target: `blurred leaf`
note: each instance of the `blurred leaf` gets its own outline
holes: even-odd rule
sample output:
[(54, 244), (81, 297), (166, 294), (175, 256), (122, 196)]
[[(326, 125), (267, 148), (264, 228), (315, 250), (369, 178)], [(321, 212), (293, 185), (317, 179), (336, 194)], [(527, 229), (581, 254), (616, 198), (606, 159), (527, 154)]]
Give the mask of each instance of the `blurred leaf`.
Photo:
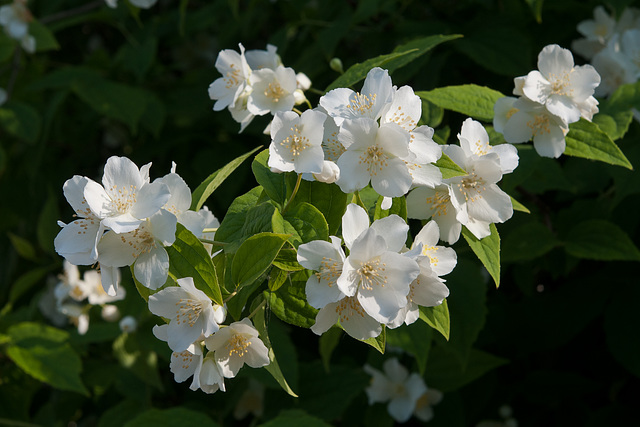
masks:
[(140, 413), (143, 409), (137, 400), (128, 399), (120, 402), (119, 403), (103, 412), (98, 423), (98, 427), (122, 427), (127, 421), (131, 420)]
[(27, 240), (20, 236), (14, 234), (8, 231), (8, 236), (13, 246), (16, 251), (21, 257), (31, 261), (35, 262), (39, 261), (36, 251), (32, 244)]
[(601, 161), (609, 164), (622, 166), (629, 169), (633, 169), (633, 167), (620, 149), (611, 139), (608, 135), (601, 130), (596, 124), (580, 119), (580, 121), (570, 124), (570, 130), (566, 137), (566, 148), (564, 154), (572, 156)]
[(565, 249), (571, 255), (579, 258), (609, 261), (613, 260), (634, 261), (640, 261), (640, 252), (637, 247), (625, 232), (616, 225), (608, 221), (595, 219), (581, 222), (571, 229), (568, 233), (565, 239)]
[(164, 390), (162, 384), (159, 374), (157, 364), (157, 356), (155, 352), (143, 348), (135, 336), (124, 333), (113, 341), (113, 353), (123, 367), (127, 368), (132, 373), (146, 383), (160, 390)]
[(457, 112), (480, 120), (489, 121), (493, 119), (494, 113), (493, 107), (496, 101), (504, 96), (502, 93), (486, 87), (472, 84), (451, 86), (425, 91), (415, 92), (419, 97), (443, 108)]
[(301, 410), (297, 409), (283, 410), (279, 415), (265, 423), (259, 425), (259, 427), (296, 427), (300, 426), (311, 427), (329, 427), (330, 425), (317, 418), (312, 416)]
[(297, 239), (293, 241), (294, 246), (316, 240), (320, 240), (329, 241), (329, 236), (328, 225), (322, 213), (314, 206), (308, 203), (304, 202), (297, 204), (286, 211), (283, 216), (285, 220), (291, 224), (297, 232), (301, 240), (297, 242)]
[(441, 347), (433, 347), (427, 368), (425, 379), (428, 385), (445, 393), (456, 390), (482, 376), (486, 373), (498, 367), (507, 364), (508, 360), (490, 354), (476, 349), (471, 350), (468, 363), (463, 365), (445, 349)]
[(12, 39), (2, 32), (0, 35), (0, 63), (6, 61), (11, 58), (14, 53), (16, 46), (16, 42)]
[(39, 216), (36, 230), (39, 246), (46, 252), (52, 255), (56, 255), (53, 242), (60, 229), (56, 222), (60, 217), (56, 195), (50, 190), (47, 199), (41, 211)]
[(218, 427), (219, 425), (211, 420), (207, 415), (199, 411), (180, 407), (175, 407), (163, 410), (152, 408), (142, 413), (124, 425), (124, 427), (169, 427), (181, 425), (185, 425), (203, 427)]
[(503, 241), (503, 246), (501, 255), (503, 263), (509, 262), (531, 260), (542, 256), (550, 251), (555, 247), (559, 245), (559, 242), (549, 228), (538, 222), (530, 221), (511, 231)]
[(148, 71), (156, 57), (157, 48), (158, 42), (156, 38), (152, 37), (147, 37), (141, 42), (135, 42), (135, 44), (131, 42), (124, 44), (117, 53), (115, 59), (117, 63), (121, 62), (126, 70), (131, 71), (140, 82)]
[(444, 115), (444, 109), (422, 98), (422, 122), (426, 125), (435, 128), (439, 126), (442, 122)]
[(141, 117), (140, 124), (146, 129), (154, 135), (156, 139), (159, 138), (161, 132), (165, 122), (166, 116), (166, 109), (164, 103), (154, 94), (150, 92), (145, 92), (146, 100), (146, 107)]
[(491, 231), (491, 235), (479, 240), (464, 226), (461, 233), (473, 251), (483, 264), (493, 279), (497, 287), (499, 287), (500, 281), (500, 238), (495, 224), (491, 224), (490, 227)]
[(170, 272), (177, 278), (192, 277), (196, 288), (202, 291), (216, 303), (223, 306), (223, 300), (214, 265), (208, 252), (198, 238), (197, 238), (185, 227), (178, 223), (176, 233), (176, 239), (173, 245), (166, 248), (170, 261)]
[(452, 35), (434, 35), (417, 39), (398, 46), (394, 49), (392, 53), (398, 53), (409, 52), (409, 54), (404, 56), (393, 59), (387, 62), (384, 67), (392, 74), (396, 70), (410, 63), (428, 52), (436, 46), (444, 42), (457, 39), (464, 36), (457, 34)]
[(544, 1), (545, 0), (525, 0), (531, 9), (533, 15), (536, 20), (536, 22), (540, 24), (542, 21), (542, 9)]
[(9, 101), (0, 108), (0, 124), (8, 133), (29, 143), (35, 143), (39, 135), (42, 121), (40, 115), (37, 110), (26, 104), (15, 101)]
[(198, 211), (201, 209), (204, 203), (208, 198), (233, 171), (239, 167), (241, 163), (262, 147), (257, 147), (249, 152), (238, 157), (227, 164), (210, 175), (193, 191), (192, 198), (191, 210)]
[[(258, 331), (261, 339), (269, 351), (270, 364), (264, 367), (273, 377), (278, 382), (285, 392), (294, 397), (298, 397), (288, 384), (280, 368), (270, 342), (265, 321), (265, 306), (263, 297), (259, 295), (254, 301), (251, 307), (252, 311), (257, 310), (253, 318), (253, 322), (255, 327)], [(258, 310), (257, 307), (261, 307)]]
[(604, 325), (607, 346), (614, 357), (614, 359), (637, 377), (640, 377), (640, 341), (628, 338), (634, 336), (640, 325), (639, 318), (636, 311), (637, 302), (640, 295), (640, 288), (637, 283), (630, 282), (626, 283), (616, 283), (615, 294), (605, 310)]
[(281, 287), (276, 291), (264, 291), (263, 293), (270, 309), (276, 316), (286, 323), (305, 328), (309, 328), (315, 324), (315, 320), (318, 310), (314, 308), (307, 303), (305, 291), (306, 280), (292, 280), (290, 276)]
[(271, 265), (280, 250), (289, 237), (288, 235), (278, 234), (264, 232), (250, 237), (243, 242), (238, 249), (234, 257), (231, 268), (231, 277), (236, 289), (241, 287), (252, 283), (260, 277)]
[(35, 38), (35, 42), (36, 52), (41, 52), (51, 50), (59, 50), (60, 46), (52, 32), (46, 27), (36, 20), (32, 20), (29, 25), (29, 34)]
[(68, 343), (68, 334), (61, 330), (36, 323), (25, 322), (10, 327), (6, 332), (11, 338), (11, 343), (6, 350), (6, 354), (22, 369), (30, 375), (59, 389), (77, 392), (88, 396), (88, 392), (82, 383), (80, 376), (82, 369), (81, 359)]
[(424, 375), (431, 346), (433, 329), (423, 322), (415, 322), (409, 325), (403, 325), (394, 329), (387, 329), (387, 344), (391, 346), (401, 348), (415, 357), (421, 375)]
[(23, 295), (32, 289), (36, 284), (43, 285), (44, 279), (48, 273), (55, 269), (59, 268), (57, 264), (45, 267), (32, 268), (18, 278), (12, 285), (9, 293), (8, 304), (13, 304)]
[(442, 174), (443, 179), (446, 179), (458, 176), (467, 175), (467, 172), (450, 159), (444, 152), (435, 164), (440, 170)]
[(450, 330), (450, 322), (449, 311), (446, 299), (440, 305), (432, 307), (420, 307), (420, 319), (437, 331), (441, 333), (446, 340), (449, 340)]
[(331, 364), (330, 362), (331, 356), (333, 352), (337, 346), (343, 334), (342, 329), (335, 327), (331, 328), (319, 337), (319, 351), (325, 371), (328, 373), (331, 369), (330, 368)]
[(520, 32), (517, 27), (510, 25), (503, 21), (498, 22), (488, 22), (483, 26), (477, 27), (472, 21), (463, 39), (455, 43), (456, 47), (480, 66), (497, 74), (511, 78), (525, 74), (530, 70), (531, 46), (531, 37)]

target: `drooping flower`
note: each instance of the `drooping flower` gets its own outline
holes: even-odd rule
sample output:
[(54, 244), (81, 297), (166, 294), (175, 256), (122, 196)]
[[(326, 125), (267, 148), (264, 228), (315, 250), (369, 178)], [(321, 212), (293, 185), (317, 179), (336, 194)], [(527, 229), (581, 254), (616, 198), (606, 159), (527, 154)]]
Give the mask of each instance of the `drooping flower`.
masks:
[(305, 290), (307, 301), (312, 307), (320, 309), (330, 303), (335, 303), (345, 296), (336, 285), (337, 279), (341, 275), (345, 256), (344, 252), (341, 247), (341, 239), (334, 236), (330, 236), (331, 242), (316, 240), (300, 245), (297, 252), (297, 259), (300, 264), (307, 269), (315, 271), (307, 280)]
[(267, 348), (259, 337), (258, 332), (253, 325), (250, 319), (244, 318), (243, 320), (233, 323), (205, 339), (205, 344), (208, 350), (214, 352), (214, 357), (220, 368), (222, 375), (226, 378), (231, 378), (235, 377), (240, 369), (245, 363), (254, 368), (262, 367), (270, 364), (269, 353)]
[(224, 308), (213, 304), (210, 298), (203, 292), (196, 288), (191, 277), (177, 279), (178, 285), (165, 288), (149, 297), (149, 310), (154, 314), (170, 319), (167, 331), (167, 341), (171, 349), (175, 352), (180, 352), (185, 350), (201, 336), (208, 337), (219, 329), (218, 325), (224, 321), (226, 313)]
[(364, 370), (372, 376), (371, 383), (365, 390), (367, 394), (370, 405), (377, 402), (384, 403), (388, 401), (387, 409), (392, 418), (398, 422), (406, 422), (413, 414), (419, 399), (427, 392), (427, 388), (422, 378), (416, 373), (409, 374), (408, 370), (398, 362), (397, 358), (390, 358), (383, 363), (383, 373), (377, 370), (368, 365), (364, 365)]
[(321, 335), (328, 330), (338, 322), (348, 335), (356, 339), (363, 340), (378, 336), (382, 331), (382, 327), (379, 321), (376, 320), (367, 314), (355, 296), (349, 297), (344, 297), (337, 302), (329, 303), (321, 308), (316, 317), (315, 322), (311, 329), (316, 335)]
[(295, 106), (295, 99), (294, 94), (297, 85), (294, 70), (290, 68), (280, 65), (275, 69), (265, 68), (253, 71), (249, 79), (252, 89), (248, 97), (247, 108), (251, 114), (257, 115), (274, 114), (279, 111), (289, 111)]
[(245, 56), (244, 47), (240, 44), (240, 53), (230, 49), (221, 50), (216, 60), (215, 67), (223, 76), (215, 80), (209, 87), (208, 92), (211, 99), (216, 101), (213, 108), (216, 112), (228, 107), (234, 107), (236, 102), (247, 86), (250, 73), (250, 69)]
[(443, 184), (432, 189), (427, 187), (418, 187), (412, 190), (406, 197), (408, 218), (412, 218), (424, 220), (431, 218), (437, 223), (441, 233), (440, 238), (450, 244), (454, 243), (458, 240), (461, 230), (462, 224), (457, 218), (457, 210), (451, 200), (451, 191), (449, 185)]
[(294, 171), (298, 173), (309, 173), (320, 174), (323, 170), (324, 153), (321, 146), (324, 132), (323, 125), (327, 117), (324, 113), (313, 110), (307, 110), (300, 116), (293, 111), (277, 112), (271, 124), (271, 135), (272, 141), (269, 148), (269, 156), (268, 165), (280, 171)]

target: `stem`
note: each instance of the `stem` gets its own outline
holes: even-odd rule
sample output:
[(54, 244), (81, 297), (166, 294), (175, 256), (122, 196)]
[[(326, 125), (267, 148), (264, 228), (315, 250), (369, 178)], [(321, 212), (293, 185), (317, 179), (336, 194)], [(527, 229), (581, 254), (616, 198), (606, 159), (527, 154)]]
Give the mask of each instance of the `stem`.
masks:
[(256, 313), (266, 305), (266, 300), (264, 300), (246, 317), (250, 319), (256, 314)]
[(198, 239), (203, 243), (212, 244), (210, 245), (218, 246), (222, 246), (226, 245), (226, 243), (218, 241), (201, 238)]
[(104, 0), (99, 0), (89, 3), (79, 7), (65, 11), (53, 14), (40, 19), (40, 23), (45, 24), (50, 23), (81, 14), (92, 10), (99, 7), (104, 4)]
[(239, 291), (235, 291), (230, 294), (229, 295), (226, 299), (223, 300), (224, 303), (226, 303), (235, 296), (238, 292)]
[(305, 97), (305, 101), (307, 105), (310, 108), (308, 109), (313, 109), (313, 107), (309, 100)]
[(298, 174), (297, 181), (294, 188), (293, 192), (289, 200), (283, 209), (282, 212), (283, 213), (286, 211), (294, 198), (299, 188), (302, 178), (302, 174)]
[(312, 87), (307, 90), (313, 93), (321, 96), (325, 94), (326, 93), (322, 91)]
[(174, 274), (169, 271), (168, 274), (168, 276), (172, 278), (173, 281), (177, 284), (178, 284), (178, 279)]
[(292, 110), (297, 113), (297, 114), (302, 115), (302, 112), (298, 109), (294, 107)]
[(215, 232), (219, 229), (217, 228), (205, 228), (204, 230), (203, 228), (203, 233), (210, 233)]
[(361, 207), (365, 210), (366, 213), (367, 209), (364, 204), (361, 198), (358, 190), (357, 189), (354, 193), (353, 198), (355, 199), (355, 203)]

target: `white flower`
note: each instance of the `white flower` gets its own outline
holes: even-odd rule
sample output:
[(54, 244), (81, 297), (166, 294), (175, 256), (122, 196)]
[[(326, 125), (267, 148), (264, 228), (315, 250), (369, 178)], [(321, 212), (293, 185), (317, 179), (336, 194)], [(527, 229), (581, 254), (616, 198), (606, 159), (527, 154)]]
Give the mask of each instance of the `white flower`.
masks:
[(358, 93), (348, 88), (340, 88), (334, 89), (321, 97), (319, 103), (335, 121), (339, 127), (346, 119), (351, 120), (361, 118), (366, 118), (374, 120), (379, 119), (386, 104), (391, 101), (393, 94), (392, 82), (387, 70), (376, 67), (369, 71), (363, 85), (362, 92)]
[(427, 257), (430, 263), (430, 267), (437, 276), (441, 276), (449, 274), (454, 268), (457, 263), (457, 256), (455, 251), (451, 248), (437, 245), (440, 238), (440, 231), (437, 222), (433, 221), (429, 221), (420, 231), (415, 237), (412, 245), (412, 249), (417, 248), (421, 245), (421, 251), (420, 255)]
[(33, 16), (26, 6), (26, 0), (14, 0), (12, 4), (8, 4), (0, 7), (0, 25), (4, 27), (5, 33), (10, 37), (21, 42), (23, 49), (30, 53), (35, 53), (35, 40), (34, 36), (28, 34), (29, 23), (33, 20)]
[(367, 394), (370, 405), (377, 402), (383, 403), (389, 401), (387, 409), (392, 418), (398, 422), (406, 422), (411, 416), (415, 410), (418, 399), (428, 390), (421, 377), (416, 373), (409, 374), (406, 368), (400, 364), (396, 358), (392, 358), (385, 361), (383, 365), (383, 373), (367, 365), (364, 366), (364, 370), (372, 376), (371, 384), (365, 390)]
[(122, 332), (129, 333), (135, 332), (137, 328), (138, 324), (136, 319), (132, 316), (129, 315), (122, 318), (119, 323), (119, 327)]
[(574, 67), (573, 57), (570, 51), (557, 45), (547, 45), (540, 53), (538, 57), (538, 69), (530, 72), (525, 79), (523, 90), (524, 95), (531, 100), (543, 104), (553, 114), (559, 117), (566, 123), (572, 123), (578, 121), (581, 115), (578, 105), (594, 94), (595, 88), (600, 84), (600, 77), (596, 70), (590, 65), (578, 66)]
[(134, 275), (139, 282), (150, 289), (157, 289), (166, 282), (169, 269), (169, 258), (164, 246), (171, 246), (175, 240), (176, 225), (177, 221), (175, 216), (167, 211), (161, 210), (144, 222), (136, 229), (130, 232), (118, 234), (111, 231), (104, 235), (98, 245), (99, 255), (98, 259), (102, 265), (112, 267), (122, 267), (134, 264)]
[[(90, 305), (100, 305), (109, 303), (124, 299), (126, 296), (126, 290), (121, 287), (117, 288), (115, 295), (109, 295), (102, 284), (101, 275), (98, 271), (90, 270), (85, 272), (83, 276), (82, 287)], [(119, 269), (116, 274), (120, 276)]]
[[(128, 0), (132, 5), (143, 9), (147, 9), (151, 7), (157, 3), (157, 0)], [(116, 8), (118, 0), (105, 0), (106, 4), (110, 7), (112, 8)]]
[(428, 390), (420, 396), (416, 403), (416, 406), (413, 414), (421, 421), (426, 422), (432, 419), (434, 414), (433, 411), (432, 406), (438, 404), (442, 400), (443, 394), (439, 390), (428, 388)]
[(341, 239), (334, 236), (330, 236), (331, 242), (317, 240), (303, 244), (298, 247), (297, 260), (303, 267), (316, 272), (310, 276), (306, 283), (305, 291), (308, 303), (315, 308), (320, 309), (330, 303), (335, 303), (345, 296), (336, 285), (337, 279), (341, 275), (345, 256), (344, 252), (341, 247)]
[(528, 141), (533, 139), (534, 147), (540, 156), (557, 158), (563, 153), (566, 147), (565, 136), (569, 129), (567, 125), (558, 117), (552, 114), (540, 104), (530, 101), (525, 98), (521, 98), (513, 103), (511, 115), (505, 124), (502, 132), (507, 142), (512, 143), (519, 143)]
[(154, 314), (170, 320), (167, 330), (167, 341), (171, 349), (177, 353), (185, 350), (202, 335), (207, 337), (219, 330), (219, 324), (223, 322), (226, 314), (224, 309), (218, 305), (214, 306), (210, 298), (203, 292), (196, 288), (191, 277), (177, 279), (178, 285), (165, 288), (149, 297), (149, 310)]
[(490, 145), (489, 137), (485, 129), (480, 122), (467, 118), (463, 123), (458, 137), (461, 147), (467, 156), (474, 154), (478, 156), (483, 156), (489, 153), (494, 153), (498, 155), (501, 169), (503, 174), (513, 172), (518, 165), (519, 160), (517, 150), (515, 147), (509, 144), (502, 144), (494, 146)]
[(337, 164), (340, 169), (340, 177), (337, 183), (343, 192), (347, 193), (362, 189), (370, 182), (374, 190), (382, 196), (399, 197), (407, 193), (413, 181), (404, 159), (409, 156), (409, 148), (410, 134), (394, 123), (386, 123), (380, 126), (372, 119), (363, 118), (346, 121), (342, 126), (339, 136), (340, 141), (347, 149), (338, 159)]
[[(207, 206), (203, 206), (198, 213), (204, 220), (204, 230), (210, 229), (217, 229), (220, 225), (220, 223)], [(215, 240), (215, 231), (208, 231), (203, 233), (197, 237), (208, 240)], [(213, 249), (212, 245), (207, 243), (203, 243), (203, 245), (210, 255), (211, 255)]]
[(233, 415), (236, 420), (244, 419), (250, 412), (256, 417), (262, 417), (264, 406), (265, 388), (262, 384), (252, 378), (249, 378), (249, 384), (247, 389), (243, 392), (234, 409)]
[(102, 305), (101, 316), (105, 321), (110, 322), (114, 322), (119, 320), (120, 318), (120, 312), (117, 306), (109, 304)]
[(250, 50), (246, 52), (246, 59), (248, 64), (252, 70), (258, 70), (266, 68), (274, 70), (279, 66), (283, 65), (281, 60), (277, 52), (277, 47), (267, 43), (267, 50)]
[(215, 360), (219, 365), (222, 375), (226, 378), (231, 378), (235, 377), (240, 369), (245, 363), (254, 368), (262, 367), (270, 364), (269, 351), (259, 337), (258, 332), (248, 318), (245, 318), (241, 321), (232, 323), (227, 327), (223, 328), (205, 340), (205, 344), (208, 350), (215, 352)]
[(345, 243), (351, 252), (344, 262), (342, 273), (336, 282), (338, 287), (346, 296), (356, 296), (360, 304), (369, 316), (382, 323), (387, 323), (396, 317), (399, 310), (406, 305), (411, 282), (418, 276), (420, 269), (416, 262), (398, 253), (403, 249), (409, 227), (398, 215), (392, 215), (376, 221), (369, 228), (369, 219), (364, 209), (354, 204), (349, 204), (343, 219), (342, 226)]
[(347, 334), (356, 339), (363, 340), (378, 336), (382, 332), (382, 328), (381, 324), (366, 313), (360, 304), (357, 297), (344, 297), (336, 302), (328, 304), (321, 308), (316, 317), (315, 322), (311, 329), (316, 335), (321, 335), (335, 325), (338, 321)]
[(161, 178), (156, 179), (154, 182), (158, 182), (166, 185), (169, 189), (171, 196), (162, 208), (176, 216), (178, 222), (198, 237), (202, 235), (205, 224), (205, 218), (197, 212), (190, 210), (192, 200), (191, 191), (186, 183), (175, 171), (176, 166), (173, 162), (172, 172)]
[(103, 186), (89, 179), (84, 188), (84, 196), (89, 207), (94, 215), (102, 220), (102, 224), (117, 233), (124, 233), (132, 231), (139, 227), (142, 222), (160, 210), (170, 198), (169, 188), (163, 183), (148, 183), (148, 168), (143, 167), (139, 170), (129, 158), (112, 156), (107, 160), (102, 181)]
[(596, 41), (603, 45), (607, 42), (616, 31), (616, 23), (615, 19), (608, 15), (603, 6), (597, 6), (594, 10), (594, 19), (582, 21), (577, 25), (577, 30), (588, 40)]
[(456, 217), (457, 211), (451, 200), (451, 193), (450, 186), (443, 184), (432, 189), (427, 187), (418, 187), (412, 190), (406, 197), (408, 218), (412, 218), (425, 220), (431, 218), (438, 224), (441, 234), (441, 239), (451, 244), (455, 243), (458, 239), (461, 231), (461, 224)]
[(228, 107), (234, 107), (238, 99), (247, 86), (250, 70), (245, 57), (244, 47), (240, 44), (240, 53), (230, 49), (221, 50), (216, 60), (215, 67), (223, 76), (215, 80), (209, 87), (208, 92), (211, 99), (216, 101), (213, 108), (216, 112)]
[(242, 93), (236, 101), (235, 105), (233, 107), (229, 106), (229, 110), (233, 119), (241, 125), (239, 132), (240, 133), (249, 125), (255, 116), (248, 109), (248, 105), (249, 97), (251, 92), (251, 88), (247, 87)]
[(592, 64), (601, 76), (602, 80), (600, 84), (595, 90), (596, 95), (602, 97), (610, 95), (622, 84), (633, 83), (637, 80), (637, 72), (630, 58), (621, 51), (617, 43), (610, 43), (592, 58)]
[(323, 112), (308, 110), (300, 115), (291, 111), (280, 112), (276, 113), (271, 124), (271, 135), (272, 141), (269, 148), (269, 156), (268, 165), (281, 171), (294, 171), (298, 173), (310, 173), (319, 174), (323, 172), (323, 166), (324, 156), (321, 144), (323, 139), (324, 130), (323, 125), (327, 117)]
[(255, 115), (264, 115), (268, 113), (274, 114), (278, 111), (289, 111), (294, 107), (295, 103), (294, 93), (297, 85), (294, 70), (280, 65), (275, 70), (268, 68), (253, 71), (249, 79), (252, 89), (248, 99), (247, 108), (249, 112)]

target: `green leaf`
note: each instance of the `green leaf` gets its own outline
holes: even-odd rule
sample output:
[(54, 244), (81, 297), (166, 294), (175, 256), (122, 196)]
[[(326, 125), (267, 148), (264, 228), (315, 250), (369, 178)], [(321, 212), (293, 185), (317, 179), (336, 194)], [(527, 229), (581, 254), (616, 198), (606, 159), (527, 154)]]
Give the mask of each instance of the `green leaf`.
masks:
[(180, 407), (169, 408), (163, 410), (152, 408), (142, 413), (124, 425), (124, 427), (169, 427), (181, 425), (204, 427), (218, 427), (219, 425), (211, 420), (207, 415), (202, 412)]
[(494, 113), (493, 107), (496, 101), (504, 96), (502, 93), (486, 87), (472, 84), (467, 85), (451, 86), (434, 89), (430, 91), (426, 91), (416, 92), (417, 95), (426, 100), (445, 109), (451, 110), (480, 120), (489, 121), (493, 119)]
[(11, 58), (14, 53), (16, 46), (16, 41), (12, 39), (2, 32), (0, 35), (0, 63), (4, 62)]
[(239, 247), (234, 257), (231, 268), (231, 278), (234, 284), (237, 288), (253, 283), (257, 279), (269, 268), (284, 244), (290, 236), (286, 235), (264, 232), (248, 238)]
[(526, 213), (531, 213), (530, 210), (523, 205), (515, 199), (514, 198), (510, 196), (513, 208), (516, 211), (520, 211)]
[(319, 341), (319, 351), (325, 371), (330, 373), (330, 362), (331, 356), (333, 352), (337, 346), (343, 334), (342, 329), (335, 327), (330, 328), (330, 329), (320, 336)]
[(550, 251), (560, 243), (548, 228), (542, 224), (530, 221), (511, 231), (504, 240), (503, 245), (502, 258), (502, 262), (513, 262), (531, 260), (542, 256)]
[(375, 67), (382, 67), (387, 63), (394, 59), (414, 53), (418, 54), (418, 49), (411, 49), (411, 50), (383, 55), (373, 58), (367, 60), (362, 63), (357, 63), (352, 66), (326, 88), (325, 93), (337, 88), (347, 88), (364, 79), (370, 70)]
[(293, 191), (297, 177), (295, 173), (273, 173), (268, 165), (269, 150), (265, 149), (257, 155), (252, 163), (252, 170), (257, 181), (264, 189), (269, 198), (277, 203), (283, 207), (290, 197)]
[(59, 50), (60, 46), (52, 32), (45, 26), (36, 20), (32, 20), (29, 25), (29, 34), (33, 36), (35, 39), (36, 52), (41, 52), (51, 50)]
[(444, 109), (426, 100), (422, 99), (422, 123), (433, 128), (437, 127), (441, 124), (444, 117)]
[(257, 310), (253, 318), (253, 322), (255, 327), (258, 331), (261, 339), (269, 351), (270, 364), (264, 367), (288, 394), (294, 397), (298, 397), (296, 393), (291, 388), (284, 377), (278, 363), (270, 342), (265, 321), (265, 304), (263, 304), (264, 300), (261, 295), (254, 300), (251, 308), (254, 310), (261, 305), (260, 309)]
[(464, 226), (461, 233), (473, 251), (483, 264), (493, 279), (497, 287), (499, 287), (500, 281), (500, 238), (495, 224), (491, 224), (490, 227), (491, 231), (491, 235), (479, 240)]
[(609, 164), (622, 166), (629, 169), (633, 169), (633, 167), (620, 149), (606, 133), (601, 130), (596, 124), (580, 119), (580, 121), (570, 124), (570, 130), (565, 138), (566, 142), (566, 148), (564, 154), (572, 156), (601, 161)]
[(328, 225), (328, 230), (330, 235), (335, 235), (341, 225), (342, 217), (346, 209), (348, 195), (342, 192), (336, 184), (330, 184), (313, 181), (309, 181), (303, 180), (294, 199), (293, 204), (305, 202), (315, 206), (323, 215)]
[(409, 325), (403, 325), (399, 328), (387, 330), (387, 344), (391, 346), (401, 348), (415, 357), (421, 375), (424, 375), (431, 346), (433, 329), (423, 322), (415, 322)]
[(218, 241), (229, 243), (238, 241), (242, 239), (248, 212), (251, 209), (256, 206), (259, 197), (263, 190), (259, 185), (246, 193), (236, 198), (230, 206), (217, 231), (215, 236)]
[(314, 240), (320, 240), (329, 241), (329, 235), (328, 224), (321, 212), (315, 207), (308, 203), (304, 202), (298, 204), (287, 210), (283, 216), (286, 221), (290, 223), (297, 232), (299, 236), (299, 240), (294, 235), (293, 243), (296, 247), (303, 243), (307, 243)]
[(20, 368), (33, 377), (49, 384), (58, 389), (67, 390), (89, 395), (80, 378), (82, 367), (81, 359), (68, 343), (68, 333), (58, 329), (36, 323), (25, 322), (10, 327), (6, 332), (11, 338), (11, 344), (6, 348), (6, 353)]
[(467, 175), (467, 172), (450, 159), (444, 152), (435, 164), (440, 170), (442, 174), (443, 179), (446, 179), (458, 176)]
[(208, 252), (198, 238), (193, 235), (187, 228), (177, 223), (176, 239), (173, 245), (166, 248), (170, 261), (170, 272), (177, 278), (192, 277), (196, 288), (202, 291), (216, 303), (223, 306), (223, 300), (214, 265)]
[(16, 251), (21, 257), (31, 261), (38, 261), (36, 250), (30, 242), (22, 237), (14, 234), (8, 231), (8, 236), (13, 246)]
[(508, 360), (490, 354), (479, 350), (471, 350), (468, 363), (462, 364), (445, 349), (439, 347), (432, 349), (425, 377), (426, 381), (429, 386), (444, 392), (448, 392), (456, 390), (482, 376), (486, 373), (500, 366), (507, 364)]
[(386, 329), (385, 325), (382, 325), (382, 332), (377, 337), (369, 338), (365, 340), (360, 340), (367, 344), (375, 349), (383, 355), (385, 351), (386, 341)]
[(615, 359), (619, 363), (630, 372), (634, 374), (636, 378), (640, 377), (640, 341), (635, 339), (630, 339), (637, 331), (640, 324), (637, 314), (637, 302), (640, 297), (640, 289), (635, 282), (635, 278), (629, 278), (626, 284), (624, 279), (619, 282), (616, 280), (615, 292), (605, 311), (604, 322), (604, 330), (606, 334), (606, 343), (608, 348)]
[(616, 225), (608, 221), (596, 219), (584, 221), (578, 224), (569, 231), (565, 239), (565, 250), (571, 255), (579, 258), (608, 261), (616, 260), (629, 261), (640, 261), (640, 252), (637, 247), (626, 233)]
[(192, 198), (191, 210), (199, 211), (208, 198), (226, 179), (237, 168), (249, 157), (262, 147), (258, 147), (253, 150), (236, 158), (210, 175), (193, 191)]
[(54, 256), (56, 253), (53, 243), (55, 238), (59, 232), (61, 228), (57, 225), (57, 221), (60, 216), (56, 196), (53, 192), (49, 191), (47, 199), (41, 210), (38, 220), (36, 231), (39, 245), (44, 251)]
[(152, 133), (156, 139), (159, 138), (161, 132), (167, 115), (165, 106), (158, 96), (150, 92), (145, 92), (146, 98), (146, 107), (140, 120), (140, 123), (142, 127)]
[(133, 73), (139, 81), (141, 81), (152, 65), (156, 57), (158, 41), (156, 37), (147, 37), (141, 42), (134, 41), (134, 43), (131, 42), (124, 44), (116, 54), (115, 62), (123, 64), (123, 68)]
[(274, 266), (271, 270), (269, 274), (268, 283), (268, 287), (269, 291), (275, 292), (281, 287), (283, 286), (288, 277), (288, 273), (285, 271), (278, 268)]
[(292, 280), (290, 276), (284, 285), (274, 292), (264, 291), (264, 297), (267, 301), (269, 307), (274, 314), (284, 322), (297, 326), (305, 328), (309, 328), (314, 325), (318, 310), (310, 306), (306, 299), (305, 290), (306, 280), (294, 280), (297, 276), (305, 272), (300, 272)]
[(446, 340), (449, 340), (450, 332), (450, 321), (448, 305), (446, 299), (440, 305), (432, 307), (419, 307), (420, 315), (420, 319), (437, 331), (441, 333)]
[(529, 6), (533, 15), (536, 20), (536, 22), (540, 24), (542, 21), (542, 9), (544, 1), (545, 0), (525, 0), (526, 2)]
[(385, 63), (385, 68), (391, 73), (400, 68), (403, 67), (431, 50), (436, 46), (444, 42), (460, 38), (464, 36), (457, 34), (451, 35), (434, 35), (417, 39), (396, 47), (392, 53), (400, 53), (409, 52), (409, 54), (393, 59)]
[(621, 138), (626, 134), (633, 119), (633, 112), (629, 110), (613, 112), (610, 115), (601, 111), (593, 117), (593, 122), (614, 141)]
[(35, 143), (40, 133), (41, 124), (42, 120), (37, 110), (26, 104), (15, 101), (9, 101), (0, 108), (0, 125), (4, 128), (7, 133), (23, 140), (29, 143)]
[(265, 423), (259, 425), (259, 427), (296, 427), (300, 426), (311, 427), (329, 427), (330, 425), (318, 418), (314, 417), (299, 409), (282, 410), (279, 415)]
[(13, 304), (23, 295), (32, 289), (35, 285), (40, 283), (42, 287), (45, 276), (51, 271), (59, 268), (59, 264), (55, 264), (47, 267), (32, 268), (18, 278), (11, 287), (9, 294), (8, 304)]
[(281, 249), (273, 263), (274, 266), (282, 270), (289, 272), (304, 270), (304, 267), (297, 262), (297, 251), (294, 249), (286, 246)]

